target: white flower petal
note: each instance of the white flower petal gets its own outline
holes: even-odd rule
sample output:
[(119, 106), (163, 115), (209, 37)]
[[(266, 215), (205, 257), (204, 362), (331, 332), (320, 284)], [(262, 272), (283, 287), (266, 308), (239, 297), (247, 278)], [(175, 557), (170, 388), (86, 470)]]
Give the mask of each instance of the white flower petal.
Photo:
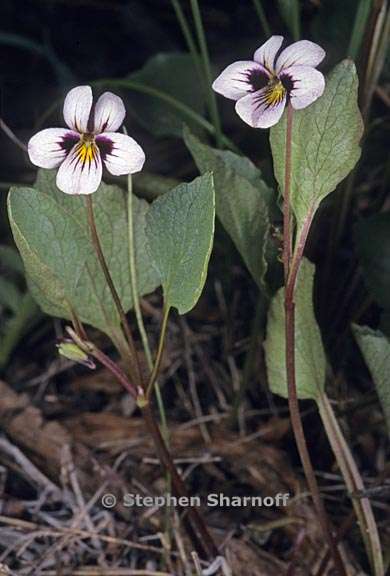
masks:
[(66, 124), (72, 129), (80, 133), (85, 133), (88, 129), (88, 122), (93, 100), (92, 90), (90, 86), (79, 86), (72, 89), (67, 95), (65, 99), (63, 113)]
[(121, 175), (135, 173), (141, 170), (145, 161), (145, 155), (143, 150), (134, 139), (124, 134), (116, 132), (104, 132), (96, 137), (96, 142), (99, 148), (104, 164), (111, 174), (116, 175)]
[(68, 150), (78, 141), (80, 137), (78, 133), (62, 128), (49, 128), (41, 131), (34, 135), (28, 142), (28, 152), (31, 162), (37, 166), (48, 169), (57, 168), (65, 158)]
[(325, 87), (325, 80), (323, 74), (311, 66), (302, 66), (292, 66), (284, 70), (283, 71), (280, 76), (282, 80), (288, 76), (292, 82), (293, 86), (290, 92), (291, 105), (296, 109), (301, 109), (308, 106), (322, 95)]
[(285, 69), (291, 66), (299, 65), (316, 66), (324, 59), (326, 53), (320, 46), (310, 41), (302, 40), (292, 44), (282, 51), (277, 60), (275, 69), (277, 74), (283, 69)]
[(230, 99), (237, 100), (240, 98), (253, 91), (253, 86), (252, 81), (254, 76), (257, 73), (264, 76), (266, 82), (270, 76), (265, 68), (258, 63), (251, 61), (238, 61), (226, 67), (216, 79), (212, 85), (212, 88), (217, 92)]
[(107, 131), (112, 132), (117, 130), (122, 124), (126, 113), (124, 104), (121, 98), (110, 92), (106, 92), (100, 96), (96, 104), (94, 115), (94, 132), (99, 133)]
[(286, 102), (286, 97), (285, 95), (279, 103), (269, 105), (265, 99), (265, 95), (269, 93), (269, 89), (265, 88), (252, 94), (250, 94), (242, 98), (236, 103), (235, 108), (239, 116), (249, 125), (256, 128), (269, 128), (278, 122), (282, 115)]
[(277, 36), (275, 35), (270, 38), (261, 46), (257, 49), (254, 55), (254, 60), (260, 63), (271, 72), (274, 70), (274, 64), (275, 58), (283, 42), (284, 38), (283, 36)]
[(83, 143), (79, 141), (72, 149), (58, 170), (56, 182), (59, 189), (68, 194), (90, 194), (96, 191), (101, 181), (102, 175), (102, 164), (99, 150), (97, 146), (93, 144), (87, 146)]

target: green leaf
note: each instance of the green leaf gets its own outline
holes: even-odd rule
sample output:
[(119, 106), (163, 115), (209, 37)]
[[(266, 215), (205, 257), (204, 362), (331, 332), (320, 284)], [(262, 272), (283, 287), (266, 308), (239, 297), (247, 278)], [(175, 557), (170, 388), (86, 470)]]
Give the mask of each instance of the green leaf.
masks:
[[(291, 204), (300, 229), (308, 213), (315, 213), (322, 199), (332, 192), (354, 167), (360, 156), (359, 142), (362, 134), (363, 126), (357, 103), (358, 79), (353, 61), (345, 60), (335, 67), (327, 79), (324, 94), (315, 102), (304, 110), (294, 111), (293, 118), (292, 149), (291, 168), (292, 172), (291, 185)], [(286, 111), (280, 122), (271, 129), (270, 138), (276, 178), (284, 194), (285, 150), (287, 115)]]
[[(317, 400), (319, 396), (324, 390), (326, 362), (320, 331), (315, 318), (313, 306), (313, 285), (315, 266), (307, 260), (303, 258), (297, 281), (295, 296), (295, 358), (297, 393), (299, 399), (312, 399)], [(266, 361), (269, 384), (272, 392), (286, 398), (288, 397), (285, 357), (285, 323), (284, 300), (284, 288), (281, 288), (273, 299), (269, 310), (265, 348)]]
[[(190, 54), (171, 52), (173, 53), (161, 53), (154, 56), (148, 61), (142, 69), (130, 75), (128, 79), (156, 89), (171, 96), (190, 107), (194, 111), (202, 115), (204, 114), (205, 102), (201, 87), (201, 83), (199, 79)], [(144, 94), (140, 96), (132, 96), (132, 101), (138, 118), (149, 131), (158, 136), (182, 136), (183, 121), (188, 122), (188, 118), (162, 101)], [(195, 125), (191, 124), (194, 129)]]
[(390, 340), (383, 335), (380, 331), (376, 331), (366, 326), (352, 325), (353, 332), (366, 363), (370, 371), (384, 412), (389, 434), (390, 436), (390, 383), (389, 379), (390, 371)]
[[(91, 242), (87, 221), (85, 199), (80, 196), (70, 196), (62, 193), (55, 187), (55, 173), (41, 170), (34, 188), (12, 188), (8, 198), (8, 208), (10, 221), (15, 241), (23, 259), (31, 291), (35, 299), (46, 313), (67, 319), (71, 319), (71, 308), (75, 311), (82, 321), (92, 325), (113, 337), (117, 332), (120, 323), (116, 309)], [(93, 197), (96, 223), (104, 254), (116, 288), (126, 312), (132, 307), (130, 280), (126, 200), (123, 191), (117, 187), (102, 184)], [(159, 279), (147, 255), (144, 227), (148, 204), (134, 197), (136, 247), (139, 291), (141, 295), (152, 291), (159, 285)]]
[(187, 184), (181, 184), (154, 201), (146, 217), (146, 234), (149, 244), (150, 253), (161, 278), (166, 308), (176, 307), (181, 315), (193, 308), (200, 296), (206, 279), (208, 263), (212, 247), (214, 231), (215, 202), (214, 187), (212, 175), (208, 173)]
[(201, 142), (185, 128), (184, 133), (184, 140), (191, 153), (200, 172), (213, 171), (216, 199), (216, 214), (237, 248), (250, 272), (260, 288), (266, 289), (264, 279), (267, 268), (267, 264), (265, 256), (270, 227), (268, 207), (271, 201), (272, 191), (263, 180), (260, 172), (249, 159), (239, 156), (233, 152), (217, 150)]
[(386, 311), (390, 311), (390, 213), (381, 213), (360, 221), (356, 226), (355, 233), (356, 245), (360, 263), (363, 269), (365, 281), (369, 290), (375, 299)]

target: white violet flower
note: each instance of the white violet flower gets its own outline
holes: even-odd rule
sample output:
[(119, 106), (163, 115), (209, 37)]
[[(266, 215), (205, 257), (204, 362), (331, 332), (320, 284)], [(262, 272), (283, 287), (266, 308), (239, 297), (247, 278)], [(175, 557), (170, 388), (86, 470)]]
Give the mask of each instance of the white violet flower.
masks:
[(31, 138), (28, 144), (28, 154), (33, 165), (48, 169), (59, 168), (56, 180), (58, 188), (68, 194), (90, 194), (96, 191), (102, 179), (102, 163), (112, 175), (123, 175), (137, 172), (142, 169), (145, 159), (145, 154), (135, 140), (125, 134), (116, 132), (122, 124), (126, 114), (124, 105), (121, 98), (109, 92), (102, 94), (94, 106), (91, 86), (79, 86), (72, 89), (66, 96), (63, 111), (65, 121), (69, 128), (50, 128), (40, 131)]
[(307, 40), (297, 41), (280, 52), (284, 38), (280, 36), (273, 36), (255, 51), (253, 61), (238, 61), (228, 66), (213, 83), (213, 89), (226, 97), (237, 101), (235, 107), (237, 114), (250, 126), (258, 128), (267, 128), (277, 123), (281, 117), (286, 104), (290, 102), (293, 109), (304, 109), (322, 95), (325, 85), (324, 75), (314, 68), (325, 58), (325, 52), (319, 45)]

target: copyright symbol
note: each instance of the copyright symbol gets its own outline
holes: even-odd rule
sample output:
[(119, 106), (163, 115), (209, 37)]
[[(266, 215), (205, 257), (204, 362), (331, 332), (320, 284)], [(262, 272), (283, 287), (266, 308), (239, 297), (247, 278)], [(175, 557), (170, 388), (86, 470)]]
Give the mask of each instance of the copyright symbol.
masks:
[(101, 501), (102, 505), (106, 508), (113, 508), (116, 504), (117, 500), (115, 496), (112, 494), (108, 493), (103, 495)]

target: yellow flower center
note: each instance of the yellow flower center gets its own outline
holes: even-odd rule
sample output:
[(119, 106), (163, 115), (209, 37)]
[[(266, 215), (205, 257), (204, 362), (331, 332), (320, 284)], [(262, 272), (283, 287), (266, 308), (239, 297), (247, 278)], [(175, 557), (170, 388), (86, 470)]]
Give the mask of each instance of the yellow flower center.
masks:
[(95, 140), (94, 136), (90, 134), (83, 134), (78, 145), (77, 150), (77, 155), (80, 162), (81, 162), (84, 166), (87, 162), (90, 166), (93, 161), (95, 161), (98, 150)]
[(265, 98), (266, 101), (269, 106), (274, 106), (280, 103), (284, 98), (286, 93), (286, 89), (278, 78), (274, 77), (268, 83)]

